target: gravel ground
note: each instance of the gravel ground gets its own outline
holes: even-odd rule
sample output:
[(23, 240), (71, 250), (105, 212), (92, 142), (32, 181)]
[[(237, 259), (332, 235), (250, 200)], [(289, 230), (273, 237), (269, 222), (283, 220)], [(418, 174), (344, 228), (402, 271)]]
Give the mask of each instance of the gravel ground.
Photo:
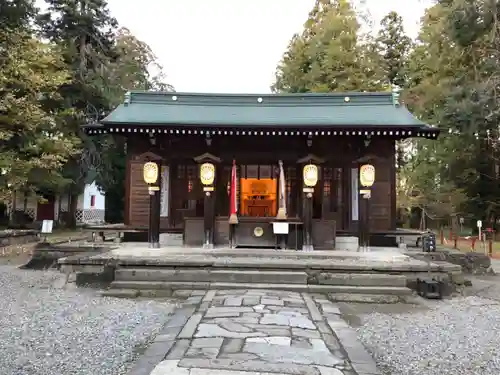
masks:
[(168, 302), (118, 299), (98, 296), (96, 290), (70, 288), (64, 289), (53, 287), (61, 284), (61, 274), (57, 272), (23, 271), (11, 266), (0, 266), (0, 374), (5, 375), (123, 375), (137, 354), (148, 340), (165, 324), (174, 305)]
[[(358, 336), (370, 351), (385, 374), (398, 375), (484, 375), (500, 374), (500, 303), (495, 300), (474, 296), (430, 303), (430, 310), (399, 314), (389, 314), (373, 313), (362, 317), (362, 326), (358, 328)], [(500, 295), (500, 288), (489, 288), (489, 293), (496, 289), (495, 295)]]

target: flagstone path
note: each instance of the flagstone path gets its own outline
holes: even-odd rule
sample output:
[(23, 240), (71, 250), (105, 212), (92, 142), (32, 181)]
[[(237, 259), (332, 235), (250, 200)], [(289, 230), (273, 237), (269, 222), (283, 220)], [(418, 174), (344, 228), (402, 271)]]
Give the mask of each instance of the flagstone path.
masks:
[(356, 334), (341, 317), (339, 309), (324, 296), (280, 291), (247, 290), (191, 291), (184, 306), (178, 309), (128, 375), (272, 375), (282, 374), (305, 375), (380, 375), (372, 358), (357, 339)]

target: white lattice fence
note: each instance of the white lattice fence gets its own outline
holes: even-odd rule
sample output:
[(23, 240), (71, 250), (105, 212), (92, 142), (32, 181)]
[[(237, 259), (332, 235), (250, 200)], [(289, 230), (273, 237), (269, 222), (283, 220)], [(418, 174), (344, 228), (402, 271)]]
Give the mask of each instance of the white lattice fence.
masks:
[(75, 212), (76, 221), (80, 223), (95, 223), (104, 222), (105, 214), (105, 210), (99, 209), (88, 209), (84, 210), (80, 209)]
[(35, 217), (35, 209), (29, 208), (25, 209), (27, 210), (20, 209), (16, 209), (16, 212), (23, 212), (29, 216), (30, 218), (34, 219)]

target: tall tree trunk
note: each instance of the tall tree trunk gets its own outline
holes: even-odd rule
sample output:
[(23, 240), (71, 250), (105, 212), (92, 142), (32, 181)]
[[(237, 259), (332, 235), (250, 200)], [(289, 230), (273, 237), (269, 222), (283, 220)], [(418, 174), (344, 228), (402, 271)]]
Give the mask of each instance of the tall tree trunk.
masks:
[(13, 223), (17, 207), (16, 206), (16, 202), (17, 198), (16, 191), (13, 191), (12, 194), (11, 199), (12, 201), (10, 209), (9, 217), (9, 221), (12, 223)]
[(426, 215), (425, 210), (423, 207), (421, 210), (420, 231), (425, 231), (426, 229)]
[(78, 194), (71, 194), (70, 197), (70, 203), (68, 209), (68, 220), (67, 227), (70, 228), (76, 228), (76, 214), (78, 202)]
[(26, 213), (28, 204), (28, 196), (26, 192), (24, 192), (23, 208), (23, 212)]
[(62, 213), (61, 209), (62, 201), (62, 195), (60, 192), (58, 195), (58, 199), (57, 216), (57, 221), (58, 225), (60, 225), (62, 221), (61, 215)]

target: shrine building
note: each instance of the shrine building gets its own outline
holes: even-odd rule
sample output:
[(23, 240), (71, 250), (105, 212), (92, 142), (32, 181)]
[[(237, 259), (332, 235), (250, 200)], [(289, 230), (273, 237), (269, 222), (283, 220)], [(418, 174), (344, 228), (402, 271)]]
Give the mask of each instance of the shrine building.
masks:
[[(185, 247), (232, 247), (241, 248), (277, 246), (276, 231), (286, 231), (286, 238), (279, 243), (280, 247), (311, 250), (341, 248), (342, 238), (359, 238), (362, 224), (369, 228), (371, 243), (384, 245), (393, 240), (392, 234), (396, 229), (396, 142), (406, 138), (416, 137), (437, 139), (439, 131), (414, 117), (393, 93), (273, 94), (215, 94), (138, 91), (127, 93), (123, 102), (98, 124), (84, 126), (88, 135), (108, 134), (126, 139), (127, 157), (125, 191), (125, 227), (145, 233), (150, 225), (159, 225), (159, 233), (180, 233)], [(374, 178), (368, 192), (369, 207), (363, 208), (363, 187), (360, 183), (360, 166), (370, 166), (370, 178)], [(147, 186), (144, 166), (148, 161), (157, 166), (158, 182)]]

